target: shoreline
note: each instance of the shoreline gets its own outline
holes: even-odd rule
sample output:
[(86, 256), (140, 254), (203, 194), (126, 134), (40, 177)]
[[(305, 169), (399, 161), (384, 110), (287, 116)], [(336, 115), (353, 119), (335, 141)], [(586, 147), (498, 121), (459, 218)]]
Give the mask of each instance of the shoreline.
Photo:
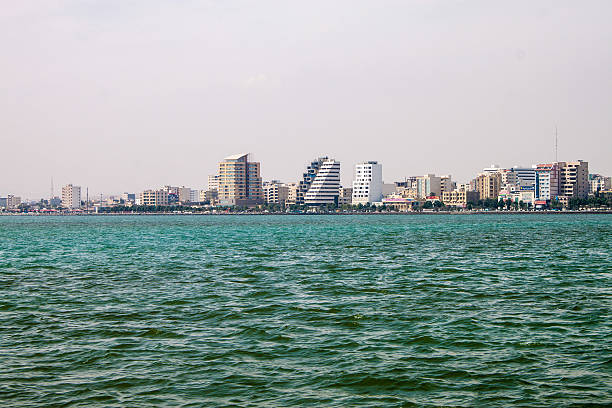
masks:
[(280, 216), (284, 215), (295, 216), (332, 215), (340, 215), (344, 216), (359, 215), (458, 215), (530, 215), (547, 214), (551, 215), (566, 214), (612, 214), (612, 210), (571, 210), (567, 211), (559, 210), (526, 211), (489, 211), (478, 210), (474, 211), (442, 211), (420, 212), (416, 211), (404, 212), (322, 212), (305, 212), (301, 213), (287, 212), (217, 212), (213, 213), (207, 212), (182, 212), (178, 213), (150, 212), (130, 212), (108, 213), (39, 213), (35, 212), (21, 213), (0, 213), (0, 216), (15, 217), (36, 217), (40, 216), (45, 217), (59, 217), (72, 216), (85, 217), (92, 216), (96, 217), (115, 216), (214, 216), (263, 216), (267, 215)]

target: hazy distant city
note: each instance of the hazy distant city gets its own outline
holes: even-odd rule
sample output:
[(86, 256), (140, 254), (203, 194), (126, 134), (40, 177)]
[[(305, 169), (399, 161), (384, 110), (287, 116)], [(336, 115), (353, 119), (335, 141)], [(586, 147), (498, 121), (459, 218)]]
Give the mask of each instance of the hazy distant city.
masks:
[(342, 186), (340, 180), (341, 162), (326, 156), (313, 159), (304, 169), (303, 173), (293, 181), (261, 180), (261, 162), (250, 161), (250, 154), (236, 154), (224, 158), (218, 165), (218, 172), (208, 176), (206, 188), (164, 185), (136, 192), (126, 192), (120, 195), (90, 196), (87, 187), (70, 184), (63, 185), (57, 196), (53, 185), (48, 198), (26, 201), (15, 195), (0, 198), (0, 209), (6, 212), (66, 213), (153, 212), (173, 210), (221, 211), (231, 209), (254, 209), (279, 212), (332, 210), (415, 211), (490, 209), (509, 210), (531, 210), (593, 208), (608, 208), (612, 197), (611, 176), (589, 173), (589, 163), (583, 160), (534, 164), (529, 167), (502, 167), (495, 165), (485, 168), (471, 180), (459, 183), (449, 175), (431, 174), (408, 176), (401, 180), (383, 181), (383, 164), (377, 161), (365, 161), (354, 166), (352, 186)]

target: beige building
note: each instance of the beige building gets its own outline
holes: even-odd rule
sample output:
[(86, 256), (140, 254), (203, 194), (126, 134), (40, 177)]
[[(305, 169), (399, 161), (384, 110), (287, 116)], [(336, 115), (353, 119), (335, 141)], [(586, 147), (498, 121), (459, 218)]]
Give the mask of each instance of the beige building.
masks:
[(274, 181), (263, 183), (263, 189), (265, 202), (269, 204), (279, 204), (284, 206), (288, 199), (289, 188), (284, 184), (277, 180), (272, 180)]
[(218, 202), (218, 191), (215, 189), (211, 190), (202, 190), (200, 191), (199, 200), (201, 202), (209, 202), (211, 206), (212, 205), (216, 205)]
[(69, 209), (80, 208), (81, 206), (81, 186), (73, 186), (72, 184), (68, 184), (62, 188), (62, 207)]
[(481, 200), (489, 199), (493, 199), (497, 200), (497, 198), (501, 189), (501, 174), (498, 172), (489, 172), (480, 174), (476, 179), (476, 190), (478, 193)]
[(559, 195), (567, 198), (567, 199), (575, 197), (580, 198), (587, 198), (589, 191), (588, 168), (588, 162), (579, 160), (574, 162), (565, 162), (561, 168), (560, 187)]
[(340, 187), (339, 191), (338, 204), (339, 205), (347, 204), (350, 205), (352, 204), (353, 188), (349, 187)]
[(140, 193), (140, 205), (155, 206), (163, 206), (168, 205), (168, 191), (165, 189), (161, 189), (159, 190), (146, 190)]
[(298, 183), (288, 183), (286, 184), (287, 188), (287, 198), (286, 205), (295, 204), (297, 203), (299, 191), (299, 187)]
[(178, 194), (178, 201), (182, 203), (186, 203), (191, 202), (191, 188), (189, 188), (182, 186), (184, 187), (179, 187), (177, 188)]
[(221, 205), (229, 205), (250, 206), (260, 204), (264, 202), (264, 196), (262, 186), (262, 180), (260, 174), (260, 162), (250, 162), (248, 159), (248, 154), (239, 154), (237, 155), (229, 156), (219, 163), (218, 184), (218, 189), (219, 201)]
[(476, 203), (479, 198), (479, 193), (474, 191), (456, 190), (448, 192), (442, 192), (442, 201), (445, 205), (449, 206), (464, 207), (469, 203)]

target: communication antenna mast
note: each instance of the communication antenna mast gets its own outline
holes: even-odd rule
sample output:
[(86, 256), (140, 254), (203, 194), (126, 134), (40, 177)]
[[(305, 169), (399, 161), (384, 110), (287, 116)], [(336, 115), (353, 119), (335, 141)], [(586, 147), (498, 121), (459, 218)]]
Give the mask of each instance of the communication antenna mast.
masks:
[(555, 126), (555, 162), (558, 162), (558, 137), (557, 126)]
[(54, 194), (54, 188), (53, 177), (51, 177), (51, 185), (50, 194), (51, 192), (50, 199), (49, 203), (50, 205), (52, 198), (53, 200)]

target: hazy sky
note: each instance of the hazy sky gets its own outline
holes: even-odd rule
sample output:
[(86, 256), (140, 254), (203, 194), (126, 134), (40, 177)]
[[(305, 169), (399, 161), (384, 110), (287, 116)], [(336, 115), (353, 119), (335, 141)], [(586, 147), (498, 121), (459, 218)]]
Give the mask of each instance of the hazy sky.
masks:
[(559, 130), (559, 160), (588, 159), (591, 172), (612, 173), (612, 1), (601, 1), (235, 1), (21, 0), (3, 2), (0, 12), (0, 147), (2, 167), (0, 195), (11, 193), (31, 198), (48, 197), (52, 176), (58, 193), (62, 184), (71, 183), (89, 187), (90, 194), (132, 192), (168, 184), (203, 188), (223, 156), (249, 151), (261, 164), (263, 179), (297, 180), (310, 159), (326, 154), (341, 161), (343, 184), (350, 184), (354, 163), (370, 159), (382, 162), (385, 182), (425, 173), (449, 174), (462, 183), (492, 163), (508, 166), (552, 161), (555, 124)]

